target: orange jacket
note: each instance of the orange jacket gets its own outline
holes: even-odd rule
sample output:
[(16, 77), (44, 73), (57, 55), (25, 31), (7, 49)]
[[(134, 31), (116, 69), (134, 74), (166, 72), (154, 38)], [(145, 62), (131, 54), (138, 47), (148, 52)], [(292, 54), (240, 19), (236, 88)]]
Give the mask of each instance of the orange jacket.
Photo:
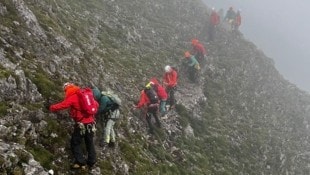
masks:
[(177, 84), (177, 72), (174, 70), (170, 71), (172, 72), (167, 72), (164, 74), (163, 81), (164, 86), (171, 87), (175, 87)]
[(62, 102), (55, 104), (51, 105), (48, 109), (52, 112), (60, 111), (58, 110), (70, 109), (70, 117), (76, 122), (80, 122), (86, 124), (95, 122), (94, 121), (94, 116), (83, 116), (86, 115), (81, 112), (81, 107), (80, 105), (78, 96), (76, 92), (80, 89), (80, 88), (76, 86), (71, 86), (71, 87), (67, 89), (65, 94), (65, 98)]

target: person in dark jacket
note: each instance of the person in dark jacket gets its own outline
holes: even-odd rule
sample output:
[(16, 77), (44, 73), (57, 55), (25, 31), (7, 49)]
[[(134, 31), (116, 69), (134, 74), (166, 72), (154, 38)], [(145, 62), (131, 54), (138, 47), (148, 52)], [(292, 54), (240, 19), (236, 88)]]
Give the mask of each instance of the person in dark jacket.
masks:
[(234, 27), (235, 16), (236, 18), (236, 13), (233, 9), (233, 7), (230, 7), (228, 11), (226, 13), (224, 20), (228, 22), (231, 27), (232, 31)]
[(157, 127), (161, 127), (161, 124), (158, 117), (158, 113), (159, 101), (155, 102), (152, 103), (150, 98), (148, 96), (146, 91), (151, 88), (151, 84), (149, 82), (141, 92), (139, 101), (137, 105), (134, 105), (134, 108), (142, 108), (144, 111), (149, 128), (149, 133), (152, 134), (154, 133), (154, 127), (151, 120), (152, 120), (152, 115), (155, 119)]
[(104, 129), (103, 130), (103, 136), (100, 142), (100, 146), (104, 147), (105, 146), (107, 145), (112, 148), (115, 147), (116, 136), (115, 133), (114, 126), (117, 119), (118, 117), (119, 119), (120, 112), (118, 108), (116, 109), (112, 108), (114, 107), (112, 106), (116, 104), (106, 95), (102, 95), (105, 94), (110, 94), (110, 92), (103, 92), (103, 93), (96, 87), (92, 89), (93, 91), (94, 96), (96, 100), (99, 104), (99, 108), (97, 114), (98, 117), (100, 117), (98, 121), (100, 121)]
[[(76, 169), (79, 168), (85, 169), (87, 164), (90, 168), (95, 164), (96, 160), (96, 154), (93, 140), (95, 129), (95, 119), (94, 115), (87, 116), (82, 112), (78, 97), (77, 92), (80, 88), (72, 83), (65, 83), (63, 87), (65, 92), (65, 97), (63, 101), (56, 104), (51, 105), (48, 109), (52, 112), (54, 112), (66, 109), (70, 109), (70, 117), (74, 120), (75, 124), (74, 126), (74, 130), (71, 136), (71, 150), (75, 158), (75, 162), (72, 167)], [(86, 147), (87, 153), (87, 161), (84, 157), (81, 144), (84, 139)]]

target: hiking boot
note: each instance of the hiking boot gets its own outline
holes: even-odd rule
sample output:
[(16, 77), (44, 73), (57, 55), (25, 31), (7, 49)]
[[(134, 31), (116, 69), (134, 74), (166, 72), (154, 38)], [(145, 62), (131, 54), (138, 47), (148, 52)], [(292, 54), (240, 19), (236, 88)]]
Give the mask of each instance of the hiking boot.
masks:
[(81, 165), (77, 163), (73, 164), (71, 168), (74, 169), (79, 169), (86, 170), (87, 169), (86, 165)]
[(108, 146), (111, 148), (114, 148), (115, 146), (115, 142), (109, 142)]
[(102, 139), (99, 144), (100, 147), (104, 147), (108, 144), (103, 140), (105, 139)]

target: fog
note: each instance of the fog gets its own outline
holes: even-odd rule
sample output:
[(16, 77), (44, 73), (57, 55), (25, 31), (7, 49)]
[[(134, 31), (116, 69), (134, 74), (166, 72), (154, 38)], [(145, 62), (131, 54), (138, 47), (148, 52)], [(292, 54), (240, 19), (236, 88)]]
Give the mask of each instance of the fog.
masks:
[(284, 77), (284, 78), (297, 85), (301, 89), (310, 92), (310, 82), (308, 77), (310, 73), (310, 25), (308, 17), (310, 18), (310, 0), (262, 0), (258, 1), (254, 0), (204, 0), (209, 7), (214, 7), (217, 9), (223, 8), (225, 12), (231, 5), (235, 10), (240, 9), (242, 17), (242, 24), (240, 28), (245, 38), (255, 43), (266, 55), (274, 60), (276, 68)]

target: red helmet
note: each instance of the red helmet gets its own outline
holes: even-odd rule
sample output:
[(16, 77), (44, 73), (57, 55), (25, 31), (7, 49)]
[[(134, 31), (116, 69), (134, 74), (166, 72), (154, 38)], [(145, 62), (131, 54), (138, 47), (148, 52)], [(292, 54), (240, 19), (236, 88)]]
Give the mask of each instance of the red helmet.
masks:
[(199, 42), (198, 39), (194, 38), (196, 39), (192, 39), (191, 43), (193, 44), (191, 45), (195, 45)]

